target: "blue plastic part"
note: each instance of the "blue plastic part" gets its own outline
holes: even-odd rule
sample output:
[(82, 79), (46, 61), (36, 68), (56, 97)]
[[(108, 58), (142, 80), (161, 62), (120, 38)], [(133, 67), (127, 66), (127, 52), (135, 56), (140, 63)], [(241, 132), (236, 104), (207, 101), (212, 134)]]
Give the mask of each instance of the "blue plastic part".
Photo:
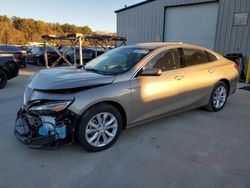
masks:
[(40, 127), (38, 133), (40, 134), (38, 135), (44, 136), (57, 135), (57, 138), (60, 139), (64, 139), (66, 136), (66, 125), (61, 126), (57, 127), (54, 128), (54, 126), (47, 124), (43, 125), (45, 126)]
[(64, 139), (66, 136), (66, 126), (64, 125), (65, 126), (57, 127), (55, 128), (58, 135), (59, 139)]
[(39, 135), (43, 136), (47, 136), (47, 132), (45, 127), (43, 126), (41, 127), (40, 127), (38, 132), (39, 134)]

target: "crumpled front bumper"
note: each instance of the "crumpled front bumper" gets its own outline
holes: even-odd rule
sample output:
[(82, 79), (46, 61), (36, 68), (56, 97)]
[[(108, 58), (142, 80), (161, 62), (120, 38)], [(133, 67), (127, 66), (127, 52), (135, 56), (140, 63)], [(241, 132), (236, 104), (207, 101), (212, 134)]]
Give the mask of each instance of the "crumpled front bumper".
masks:
[[(15, 135), (18, 140), (32, 148), (57, 148), (61, 146), (67, 145), (74, 142), (75, 133), (74, 133), (76, 125), (77, 120), (77, 116), (69, 112), (65, 112), (61, 114), (55, 114), (54, 118), (56, 121), (54, 125), (48, 122), (44, 122), (42, 116), (31, 114), (23, 108), (21, 108), (18, 113), (15, 123), (14, 130)], [(46, 131), (46, 123), (49, 123), (50, 129)]]

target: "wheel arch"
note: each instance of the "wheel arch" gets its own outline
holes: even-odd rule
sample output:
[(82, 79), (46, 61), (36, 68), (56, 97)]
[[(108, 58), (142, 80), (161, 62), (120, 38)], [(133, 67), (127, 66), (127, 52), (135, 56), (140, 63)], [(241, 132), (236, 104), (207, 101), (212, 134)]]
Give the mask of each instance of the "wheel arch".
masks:
[(103, 101), (99, 101), (93, 104), (92, 104), (85, 109), (81, 114), (81, 116), (87, 111), (91, 108), (96, 105), (103, 104), (108, 104), (114, 106), (121, 114), (123, 123), (123, 127), (121, 128), (125, 129), (127, 125), (127, 114), (124, 107), (118, 102), (117, 101), (109, 100), (105, 100)]
[(226, 84), (228, 91), (228, 95), (230, 92), (230, 88), (231, 90), (230, 85), (230, 81), (228, 79), (224, 78), (223, 78), (218, 81), (220, 81)]
[(122, 128), (123, 129), (125, 129), (127, 125), (127, 115), (125, 110), (123, 106), (119, 103), (115, 101), (110, 100), (106, 100), (104, 101), (100, 101), (93, 104), (92, 104), (85, 109), (77, 119), (74, 127), (73, 139), (79, 141), (77, 137), (78, 131), (79, 129), (80, 117), (91, 108), (96, 105), (101, 104), (109, 104), (115, 107), (121, 114), (123, 123)]

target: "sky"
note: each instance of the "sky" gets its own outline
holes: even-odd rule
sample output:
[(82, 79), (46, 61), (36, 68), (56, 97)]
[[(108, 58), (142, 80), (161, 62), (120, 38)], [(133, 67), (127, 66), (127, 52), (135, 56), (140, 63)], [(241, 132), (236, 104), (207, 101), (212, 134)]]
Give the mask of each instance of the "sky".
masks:
[(32, 18), (36, 20), (41, 20), (47, 22), (53, 23), (57, 22), (62, 24), (67, 23), (74, 24), (78, 26), (83, 26), (88, 25), (93, 31), (97, 31), (116, 32), (116, 15), (114, 11), (119, 9), (124, 8), (125, 5), (129, 6), (143, 1), (144, 0), (0, 0), (0, 15), (15, 16), (26, 18)]

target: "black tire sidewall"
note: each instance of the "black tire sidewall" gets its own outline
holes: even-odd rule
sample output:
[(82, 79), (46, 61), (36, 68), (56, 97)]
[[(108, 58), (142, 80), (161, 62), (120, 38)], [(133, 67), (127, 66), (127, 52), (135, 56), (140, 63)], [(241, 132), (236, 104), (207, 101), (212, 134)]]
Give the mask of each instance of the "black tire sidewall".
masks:
[(6, 86), (8, 78), (6, 73), (2, 70), (0, 70), (0, 79), (1, 77), (0, 85), (0, 89), (4, 88)]
[[(108, 148), (114, 144), (119, 137), (122, 127), (123, 122), (122, 121), (122, 117), (119, 111), (113, 106), (109, 104), (103, 103), (102, 103), (92, 107), (88, 110), (81, 116), (79, 124), (78, 133), (77, 132), (79, 142), (85, 149), (92, 152), (96, 152), (104, 150)], [(115, 116), (117, 120), (118, 124), (117, 132), (114, 138), (111, 142), (106, 145), (102, 147), (95, 147), (89, 144), (86, 139), (85, 135), (86, 127), (91, 118), (97, 114), (104, 112), (108, 112)]]
[[(209, 105), (211, 110), (212, 111), (216, 112), (222, 110), (224, 107), (227, 101), (228, 95), (229, 93), (227, 85), (223, 82), (221, 82), (221, 81), (217, 83), (214, 87), (211, 94), (210, 101)], [(217, 88), (219, 87), (222, 86), (226, 89), (226, 93), (227, 93), (225, 102), (224, 102), (223, 106), (219, 107), (221, 108), (216, 108), (213, 101), (214, 94)]]

